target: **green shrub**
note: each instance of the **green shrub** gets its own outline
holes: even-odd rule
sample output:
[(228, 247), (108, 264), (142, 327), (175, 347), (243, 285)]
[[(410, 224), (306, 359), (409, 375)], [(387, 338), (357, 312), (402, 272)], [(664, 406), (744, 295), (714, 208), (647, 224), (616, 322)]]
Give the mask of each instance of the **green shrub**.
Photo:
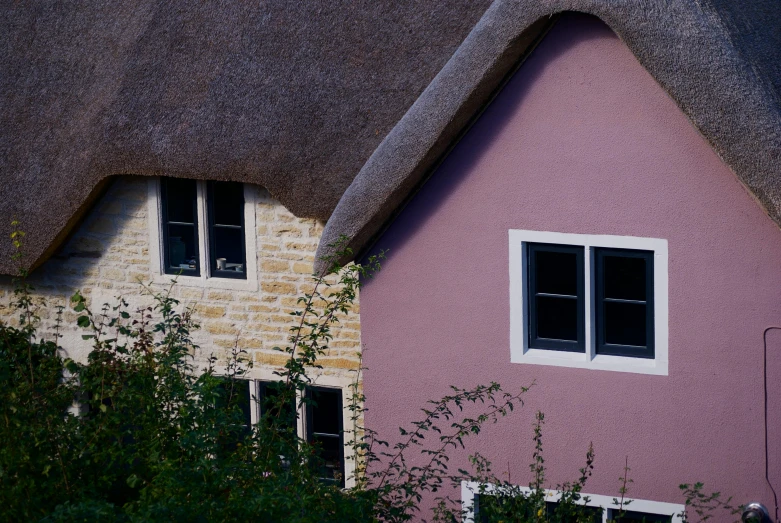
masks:
[[(298, 410), (285, 407), (299, 398), (305, 403), (309, 372), (329, 345), (333, 325), (349, 312), (361, 282), (379, 269), (379, 258), (372, 258), (364, 265), (338, 266), (339, 252), (329, 260), (330, 270), (316, 279), (313, 291), (299, 298), (300, 310), (291, 314), (293, 324), (286, 352), (288, 357), (274, 402), (254, 427), (244, 427), (238, 388), (250, 365), (242, 350), (234, 349), (225, 373), (216, 375), (213, 358), (204, 372), (195, 369), (192, 357), (198, 350), (190, 334), (198, 327), (189, 308), (182, 309), (168, 289), (142, 288), (153, 297), (154, 306), (132, 311), (123, 299), (93, 312), (80, 292), (73, 295), (72, 306), (93, 347), (85, 364), (62, 358), (56, 329), (53, 339), (38, 339), (38, 308), (22, 270), (13, 300), (20, 317), (18, 328), (0, 323), (0, 514), (2, 521), (95, 522), (215, 521), (356, 522), (401, 522), (422, 518), (420, 505), (425, 496), (436, 499), (435, 521), (460, 521), (464, 515), (460, 504), (442, 493), (466, 480), (497, 487), (481, 504), (481, 521), (532, 522), (592, 522), (593, 514), (579, 504), (595, 458), (590, 447), (579, 480), (556, 487), (564, 494), (553, 511), (544, 502), (545, 465), (542, 455), (542, 413), (535, 424), (531, 491), (527, 494), (492, 474), (489, 461), (473, 455), (471, 471), (450, 472), (447, 453), (521, 405), (527, 387), (510, 394), (495, 383), (457, 390), (422, 409), (422, 418), (401, 431), (402, 441), (391, 446), (359, 423), (363, 414), (363, 398), (356, 375), (350, 406), (354, 428), (345, 432), (357, 458), (353, 489), (345, 490), (319, 479), (318, 451), (290, 429)], [(699, 485), (692, 491), (698, 510), (716, 498), (707, 498)], [(16, 230), (12, 239), (20, 249), (22, 233)], [(57, 327), (61, 326), (62, 308), (56, 314)], [(426, 459), (410, 460), (411, 452)], [(626, 493), (626, 469), (621, 494)]]

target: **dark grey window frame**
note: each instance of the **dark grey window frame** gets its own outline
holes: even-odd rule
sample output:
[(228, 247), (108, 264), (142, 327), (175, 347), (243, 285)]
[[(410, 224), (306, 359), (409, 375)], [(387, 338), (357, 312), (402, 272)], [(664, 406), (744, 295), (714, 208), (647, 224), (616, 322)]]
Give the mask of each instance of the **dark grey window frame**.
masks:
[[(219, 182), (209, 181), (205, 183), (206, 212), (205, 243), (207, 247), (209, 269), (208, 274), (209, 278), (234, 279), (248, 280), (246, 225), (244, 209), (246, 204), (244, 183), (236, 182)], [(161, 217), (160, 221), (163, 257), (163, 270), (165, 274), (181, 275), (195, 277), (201, 277), (200, 237), (201, 227), (199, 222), (198, 209), (198, 180), (185, 179), (196, 185), (192, 204), (194, 222), (180, 222), (170, 221), (168, 217), (169, 197), (177, 197), (169, 194), (168, 183), (172, 178), (168, 177), (160, 177), (160, 203)], [(240, 225), (228, 225), (215, 223), (214, 201), (214, 183), (236, 183), (242, 186), (242, 208)], [(240, 230), (241, 247), (243, 271), (218, 270), (217, 266), (216, 241), (215, 229), (220, 227)], [(193, 231), (194, 254), (196, 261), (196, 269), (172, 267), (170, 261), (170, 225), (191, 227)]]
[[(581, 246), (535, 243), (528, 243), (526, 247), (528, 277), (527, 281), (528, 297), (527, 303), (528, 311), (528, 348), (585, 353), (586, 349), (585, 326), (585, 279), (584, 258), (585, 248)], [(572, 298), (577, 299), (577, 340), (561, 340), (538, 337), (538, 313), (536, 303), (536, 298), (539, 294), (536, 289), (536, 252), (559, 252), (576, 254), (577, 286), (577, 296)]]
[[(197, 181), (191, 180), (195, 185), (195, 194), (192, 202), (194, 223), (177, 222), (173, 222), (168, 219), (168, 181), (170, 178), (161, 176), (160, 183), (162, 236), (163, 240), (163, 261), (165, 274), (180, 274), (190, 276), (200, 276), (199, 228), (197, 205)], [(175, 268), (171, 267), (170, 258), (170, 242), (169, 225), (178, 225), (191, 226), (193, 230), (196, 261), (196, 269)]]
[[(208, 222), (209, 259), (210, 269), (210, 277), (216, 278), (237, 279), (247, 279), (246, 246), (246, 228), (244, 212), (244, 206), (247, 202), (244, 198), (244, 186), (239, 182), (222, 182), (208, 181), (206, 185), (207, 212)], [(242, 201), (241, 226), (232, 225), (216, 224), (215, 219), (216, 213), (214, 209), (214, 185), (217, 183), (237, 183), (241, 185), (242, 191)], [(217, 266), (216, 243), (215, 228), (223, 228), (240, 229), (241, 246), (243, 271), (239, 272), (226, 270), (219, 270)]]
[[(266, 413), (264, 408), (266, 403), (267, 393), (270, 389), (280, 388), (284, 386), (284, 382), (259, 380), (257, 383), (257, 409), (258, 419), (261, 419)], [(292, 424), (288, 429), (297, 432), (297, 420), (296, 411), (297, 403), (294, 398), (288, 407), (291, 411), (288, 415), (290, 416)]]
[[(650, 359), (655, 359), (654, 290), (654, 252), (650, 251), (594, 247), (594, 273), (596, 339), (595, 354), (600, 355), (606, 355)], [(646, 346), (610, 344), (606, 342), (605, 323), (605, 306), (606, 302), (618, 302), (644, 304), (646, 308), (645, 320), (646, 324)], [(605, 297), (605, 285), (606, 281), (604, 263), (605, 256), (640, 258), (645, 259), (645, 288), (646, 300), (624, 300)]]
[[(339, 486), (344, 488), (345, 484), (345, 463), (343, 413), (343, 402), (341, 389), (328, 387), (307, 387), (305, 395), (307, 401), (305, 403), (306, 427), (306, 441), (311, 444), (314, 440), (315, 435), (322, 437), (338, 437), (339, 441), (339, 449), (340, 475)], [(337, 412), (339, 412), (338, 421), (339, 435), (315, 433), (313, 420), (314, 410), (316, 407), (316, 403), (311, 393), (320, 391), (337, 394), (338, 402), (338, 407)], [(336, 483), (332, 478), (321, 478), (323, 481)]]

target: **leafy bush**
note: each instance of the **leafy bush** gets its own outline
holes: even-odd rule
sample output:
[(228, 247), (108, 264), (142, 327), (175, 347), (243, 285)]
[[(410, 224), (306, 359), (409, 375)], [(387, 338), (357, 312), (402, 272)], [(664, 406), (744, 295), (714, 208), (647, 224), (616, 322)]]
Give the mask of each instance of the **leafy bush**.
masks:
[[(231, 521), (244, 520), (300, 522), (402, 522), (422, 517), (420, 503), (427, 495), (436, 499), (435, 521), (460, 521), (463, 516), (461, 505), (441, 492), (465, 480), (498, 486), (480, 507), (483, 521), (554, 522), (591, 522), (593, 515), (577, 503), (593, 467), (594, 453), (590, 447), (579, 480), (558, 486), (563, 498), (554, 510), (545, 509), (541, 413), (535, 426), (531, 493), (524, 493), (493, 475), (487, 460), (473, 455), (473, 471), (450, 472), (447, 453), (521, 405), (527, 387), (510, 394), (495, 383), (457, 390), (423, 409), (422, 418), (401, 432), (403, 440), (392, 446), (361, 425), (363, 399), (357, 375), (350, 404), (354, 427), (346, 432), (356, 455), (354, 488), (347, 490), (319, 479), (320, 464), (317, 449), (285, 427), (294, 426), (297, 409), (285, 408), (293, 401), (307, 402), (308, 374), (332, 339), (331, 328), (351, 308), (361, 281), (379, 269), (378, 258), (344, 268), (335, 263), (341, 252), (329, 260), (330, 270), (316, 279), (314, 290), (300, 298), (301, 310), (293, 313), (287, 360), (273, 404), (254, 427), (244, 427), (238, 388), (250, 364), (241, 350), (234, 350), (225, 374), (217, 375), (213, 358), (204, 372), (196, 369), (192, 357), (198, 350), (190, 334), (198, 328), (191, 309), (182, 309), (169, 291), (143, 287), (155, 304), (132, 312), (123, 299), (93, 311), (79, 292), (71, 302), (93, 348), (85, 364), (62, 358), (55, 333), (53, 339), (38, 339), (38, 310), (23, 270), (17, 282), (14, 304), (20, 316), (19, 327), (0, 323), (0, 517), (3, 521), (97, 522), (154, 521)], [(422, 465), (410, 465), (410, 452), (423, 456)], [(19, 249), (22, 234), (17, 231), (13, 238)], [(61, 326), (62, 308), (56, 312), (57, 327)]]

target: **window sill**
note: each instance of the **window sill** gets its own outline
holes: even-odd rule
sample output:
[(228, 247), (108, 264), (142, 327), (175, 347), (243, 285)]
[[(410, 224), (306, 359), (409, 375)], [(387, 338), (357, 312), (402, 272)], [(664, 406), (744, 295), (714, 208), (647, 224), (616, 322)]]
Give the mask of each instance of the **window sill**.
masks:
[(201, 276), (194, 276), (167, 274), (155, 274), (152, 278), (152, 283), (162, 285), (168, 285), (176, 278), (177, 286), (207, 289), (226, 290), (249, 291), (254, 292), (258, 290), (258, 284), (257, 280), (248, 279), (226, 278), (205, 278)]
[(668, 362), (657, 359), (649, 359), (602, 355), (595, 355), (591, 357), (584, 353), (556, 351), (539, 349), (527, 349), (521, 354), (511, 354), (511, 363), (529, 364), (599, 370), (656, 375), (668, 375)]

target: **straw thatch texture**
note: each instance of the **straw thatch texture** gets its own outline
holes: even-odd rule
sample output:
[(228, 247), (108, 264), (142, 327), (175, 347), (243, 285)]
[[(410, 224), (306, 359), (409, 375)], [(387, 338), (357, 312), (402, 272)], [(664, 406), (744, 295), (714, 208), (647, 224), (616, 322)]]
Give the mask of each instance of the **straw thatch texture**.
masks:
[[(358, 0), (322, 2), (260, 2), (226, 1), (174, 2), (161, 0), (52, 2), (51, 1), (4, 2), (0, 19), (0, 130), (0, 231), (8, 231), (13, 216), (18, 217), (27, 233), (27, 266), (40, 261), (60, 242), (101, 187), (101, 181), (115, 174), (158, 175), (248, 181), (264, 186), (296, 215), (326, 219), (367, 158), (432, 80), (490, 4), (490, 0), (434, 0), (423, 3)], [(12, 272), (9, 242), (0, 240), (0, 273)]]
[(323, 232), (319, 254), (328, 253), (328, 244), (344, 233), (357, 256), (365, 252), (441, 160), (527, 52), (562, 11), (578, 11), (598, 16), (617, 33), (645, 68), (668, 93), (776, 222), (781, 224), (781, 2), (774, 0), (739, 2), (725, 0), (496, 0), (447, 64), (371, 156), (340, 201)]

